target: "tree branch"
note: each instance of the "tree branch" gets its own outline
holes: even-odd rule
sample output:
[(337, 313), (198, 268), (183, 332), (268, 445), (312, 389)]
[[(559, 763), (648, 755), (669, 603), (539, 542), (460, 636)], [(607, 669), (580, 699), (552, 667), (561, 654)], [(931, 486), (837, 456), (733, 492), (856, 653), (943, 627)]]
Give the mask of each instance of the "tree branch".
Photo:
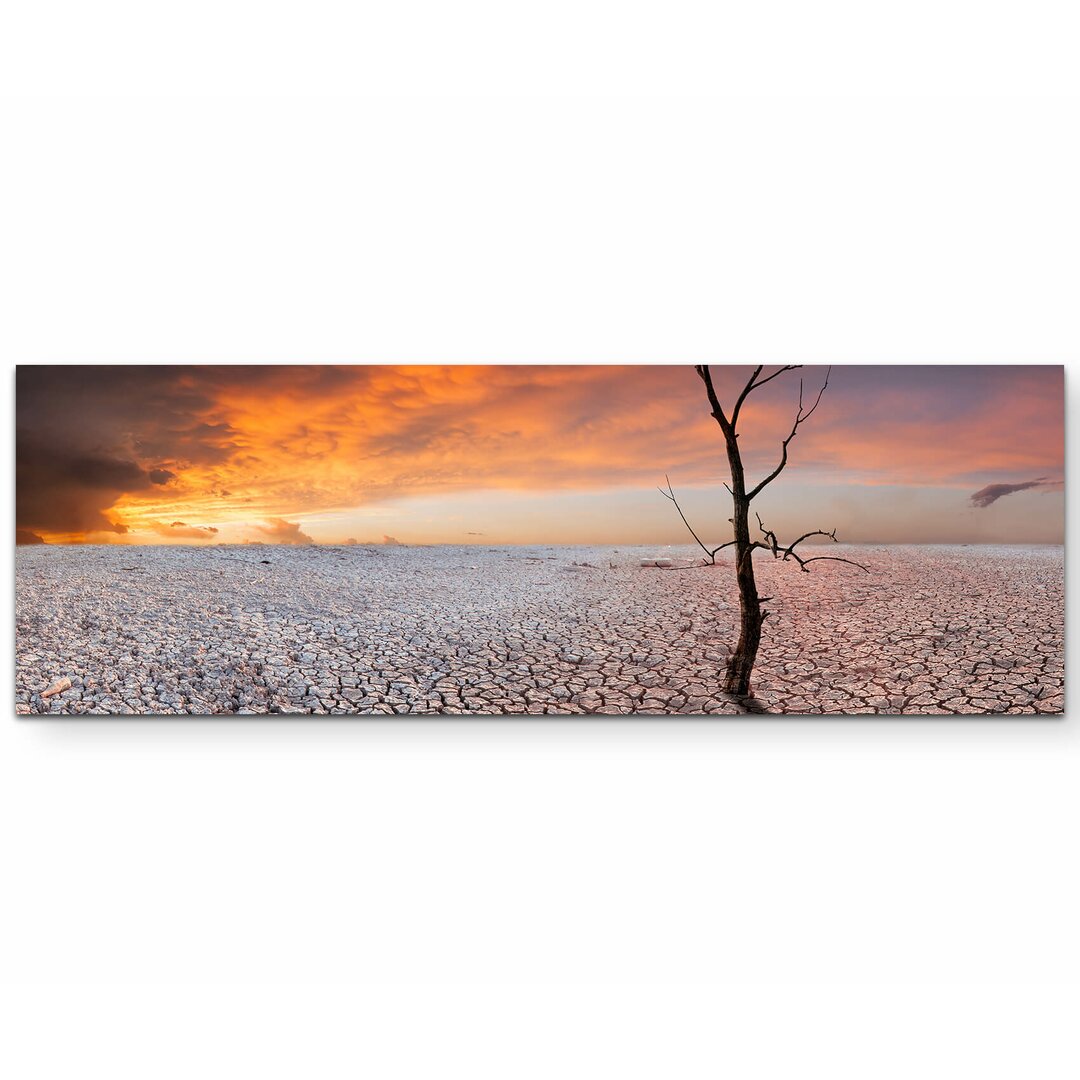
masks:
[(800, 563), (801, 569), (805, 572), (809, 572), (806, 568), (809, 563), (816, 561), (838, 561), (858, 568), (869, 574), (871, 572), (868, 567), (856, 561), (847, 559), (841, 557), (823, 556), (819, 556), (804, 560), (798, 560), (798, 556), (795, 556)]
[(782, 453), (780, 463), (772, 472), (747, 494), (748, 501), (753, 499), (782, 472), (787, 463), (788, 453), (788, 445), (795, 436), (801, 424), (811, 417), (818, 406), (824, 393), (828, 386), (831, 370), (830, 366), (823, 384), (817, 395), (814, 403), (808, 410), (804, 411), (803, 397), (803, 382), (800, 378), (799, 405), (797, 415), (790, 433), (782, 442)]
[(838, 542), (835, 529), (831, 531), (815, 530), (804, 534), (785, 547), (778, 542), (775, 533), (765, 527), (760, 515), (756, 513), (759, 527), (769, 543), (763, 544), (755, 541), (756, 546), (771, 550), (774, 557), (786, 561), (792, 557), (804, 572), (808, 572), (807, 565), (815, 561), (837, 561), (858, 567), (867, 573), (871, 572), (868, 567), (856, 561), (840, 557), (824, 556), (815, 556), (804, 559), (794, 550), (800, 543), (814, 536), (828, 537), (834, 542)]
[(715, 557), (717, 552), (735, 544), (735, 539), (710, 550), (701, 540), (685, 516), (674, 494), (669, 476), (665, 475), (667, 483), (667, 490), (657, 487), (661, 494), (675, 505), (680, 517), (695, 540), (710, 558), (711, 563), (715, 563)]
[(763, 369), (763, 365), (759, 365), (754, 371), (737, 400), (732, 414), (731, 425), (734, 430), (737, 423), (744, 401), (752, 391), (762, 386), (787, 371), (800, 368), (804, 365), (783, 365), (775, 372), (760, 380), (758, 378)]
[(725, 414), (715, 391), (711, 377), (709, 365), (695, 365), (695, 370), (705, 384), (709, 401), (712, 408), (712, 414), (719, 424), (726, 435), (731, 426)]
[(658, 488), (661, 494), (672, 502), (684, 524), (700, 547), (709, 555), (713, 562), (715, 560), (715, 555), (702, 541), (688, 521), (679, 504), (674, 494), (671, 484), (669, 476), (665, 473), (665, 479), (667, 483), (667, 492), (662, 488)]
[(760, 545), (773, 552), (774, 558), (778, 557), (778, 542), (775, 533), (770, 530), (766, 529), (759, 513), (756, 514), (760, 530), (768, 541), (768, 545)]

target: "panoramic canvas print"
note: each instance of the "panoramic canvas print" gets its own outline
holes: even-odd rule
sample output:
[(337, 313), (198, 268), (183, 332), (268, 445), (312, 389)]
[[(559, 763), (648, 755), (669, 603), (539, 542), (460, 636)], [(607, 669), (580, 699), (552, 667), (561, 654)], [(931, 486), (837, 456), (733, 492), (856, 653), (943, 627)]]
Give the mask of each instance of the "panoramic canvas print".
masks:
[(389, 715), (1054, 714), (1064, 703), (1064, 374), (1061, 366), (670, 366), (20, 366), (16, 373), (16, 712), (22, 714), (384, 714)]

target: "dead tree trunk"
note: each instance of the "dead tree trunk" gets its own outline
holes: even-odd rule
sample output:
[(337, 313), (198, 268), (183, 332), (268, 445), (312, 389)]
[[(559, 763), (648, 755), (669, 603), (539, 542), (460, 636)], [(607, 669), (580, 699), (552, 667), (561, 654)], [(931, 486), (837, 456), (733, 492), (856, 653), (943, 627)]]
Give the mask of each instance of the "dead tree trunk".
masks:
[(740, 601), (740, 631), (735, 649), (730, 657), (724, 685), (725, 692), (741, 696), (748, 696), (750, 692), (750, 680), (761, 639), (761, 629), (764, 618), (755, 579), (752, 555), (754, 549), (749, 530), (749, 513), (750, 503), (745, 488), (745, 476), (736, 434), (733, 426), (725, 425), (724, 429), (731, 479), (736, 576)]
[[(748, 491), (738, 439), (737, 425), (743, 403), (751, 392), (780, 375), (802, 365), (786, 365), (762, 379), (763, 366), (756, 368), (737, 399), (730, 416), (726, 414), (716, 394), (708, 364), (695, 368), (705, 384), (714, 417), (721, 428), (725, 439), (731, 480), (727, 487), (732, 497), (733, 511), (732, 522), (734, 539), (710, 552), (690, 528), (697, 542), (715, 559), (715, 553), (725, 547), (734, 546), (736, 577), (740, 601), (740, 625), (737, 643), (729, 658), (724, 684), (725, 692), (744, 697), (751, 694), (751, 678), (761, 641), (763, 623), (768, 614), (761, 605), (770, 598), (759, 596), (754, 575), (753, 554), (758, 547), (772, 552), (774, 558), (793, 559), (808, 573), (808, 563), (825, 560), (846, 562), (869, 572), (865, 566), (848, 559), (826, 556), (815, 556), (804, 560), (795, 550), (796, 546), (811, 537), (820, 536), (836, 540), (835, 531), (814, 530), (800, 537), (785, 548), (757, 516), (763, 540), (751, 539), (749, 520), (751, 504), (758, 494), (779, 475), (787, 464), (788, 446), (802, 424), (816, 409), (828, 384), (828, 375), (812, 406), (804, 410), (802, 384), (800, 380), (799, 407), (792, 429), (782, 443), (781, 459), (775, 470)], [(667, 497), (676, 502), (669, 480)]]

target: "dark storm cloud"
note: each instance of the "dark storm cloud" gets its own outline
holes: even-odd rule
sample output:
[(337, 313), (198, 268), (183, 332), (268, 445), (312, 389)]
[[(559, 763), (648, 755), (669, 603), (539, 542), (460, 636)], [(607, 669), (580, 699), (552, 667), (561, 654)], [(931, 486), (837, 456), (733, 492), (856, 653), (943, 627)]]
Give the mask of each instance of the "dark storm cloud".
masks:
[(97, 452), (82, 451), (72, 440), (67, 443), (19, 427), (16, 439), (16, 522), (18, 527), (56, 532), (88, 532), (92, 531), (127, 532), (126, 527), (108, 519), (102, 512), (126, 492), (146, 490), (151, 484), (148, 474), (134, 461)]
[(287, 391), (302, 395), (333, 395), (369, 377), (362, 369), (344, 367), (180, 366), (129, 366), (61, 365), (16, 367), (17, 526), (59, 533), (125, 532), (104, 513), (124, 495), (152, 491), (180, 479), (187, 467), (220, 465), (232, 459), (238, 448), (238, 432), (221, 416), (221, 397)]
[(1011, 484), (1007, 483), (991, 484), (974, 493), (971, 497), (972, 504), (977, 507), (984, 508), (989, 506), (999, 499), (1007, 495), (1041, 486), (1048, 478), (1042, 477), (1031, 481)]
[(233, 433), (227, 424), (206, 420), (215, 403), (214, 390), (222, 378), (217, 369), (155, 366), (19, 366), (16, 370), (16, 525), (21, 528), (63, 533), (126, 532), (126, 527), (110, 520), (104, 512), (125, 494), (145, 492), (172, 482), (187, 464), (216, 464), (231, 455)]

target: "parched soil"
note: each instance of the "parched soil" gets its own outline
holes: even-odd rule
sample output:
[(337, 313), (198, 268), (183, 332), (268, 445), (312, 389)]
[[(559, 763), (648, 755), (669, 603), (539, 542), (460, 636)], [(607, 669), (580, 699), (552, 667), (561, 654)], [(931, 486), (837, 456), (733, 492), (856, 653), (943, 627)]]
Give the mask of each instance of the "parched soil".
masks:
[[(202, 547), (23, 547), (16, 552), (16, 711), (20, 713), (141, 714), (329, 713), (334, 714), (584, 714), (883, 713), (904, 714), (1057, 713), (1063, 711), (1064, 557), (1062, 547), (831, 547), (828, 552), (865, 562), (871, 574), (839, 563), (815, 563), (811, 574), (758, 553), (759, 591), (772, 597), (750, 701), (725, 698), (719, 679), (738, 620), (731, 558), (714, 567), (684, 570), (642, 568), (642, 557), (695, 558), (692, 548), (266, 547), (254, 545)], [(40, 694), (66, 677), (72, 686), (47, 699)]]

